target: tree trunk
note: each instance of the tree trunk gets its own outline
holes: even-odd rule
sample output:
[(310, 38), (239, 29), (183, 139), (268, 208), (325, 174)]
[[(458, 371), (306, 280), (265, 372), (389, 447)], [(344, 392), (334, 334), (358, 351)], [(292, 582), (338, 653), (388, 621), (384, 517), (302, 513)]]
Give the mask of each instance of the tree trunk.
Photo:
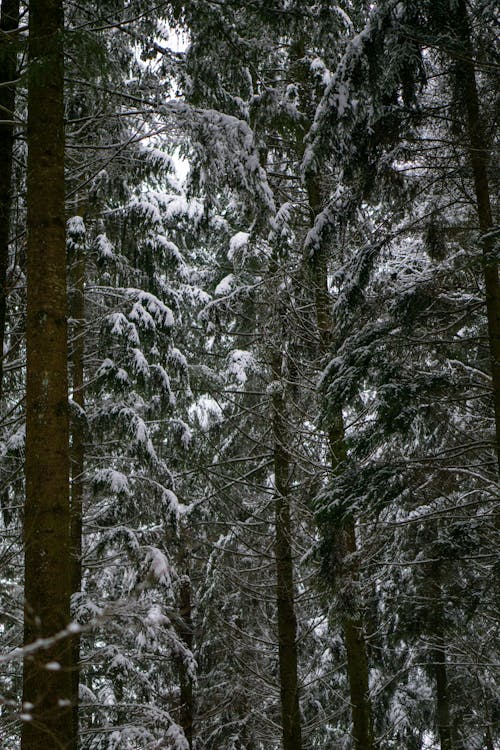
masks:
[(0, 13), (0, 34), (2, 38), (2, 46), (0, 50), (0, 120), (6, 121), (0, 124), (0, 290), (0, 404), (3, 396), (3, 348), (5, 333), (7, 289), (7, 275), (9, 254), (10, 221), (12, 202), (12, 173), (14, 134), (13, 117), (15, 102), (15, 81), (17, 69), (17, 37), (11, 32), (19, 27), (19, 0), (3, 0)]
[[(180, 724), (184, 732), (190, 750), (192, 750), (193, 746), (194, 708), (193, 683), (192, 678), (187, 669), (184, 660), (180, 657), (179, 662), (180, 690)], [(179, 603), (179, 611), (180, 617), (179, 634), (187, 649), (192, 652), (193, 644), (193, 629), (191, 605), (191, 583), (188, 575), (183, 575), (180, 582)]]
[(453, 750), (451, 721), (449, 699), (449, 692), (446, 661), (446, 653), (444, 648), (438, 646), (432, 650), (432, 657), (434, 668), (436, 688), (437, 719), (441, 750)]
[(483, 132), (474, 64), (474, 54), (465, 0), (459, 0), (456, 7), (456, 31), (460, 44), (460, 48), (457, 54), (457, 72), (460, 78), (466, 115), (469, 140), (469, 153), (473, 175), (477, 214), (481, 236), (484, 281), (485, 285), (489, 343), (491, 360), (492, 380), (496, 436), (496, 450), (498, 466), (500, 471), (500, 288), (498, 262), (495, 252), (495, 239), (493, 235), (493, 222), (488, 174), (489, 147)]
[[(372, 708), (369, 693), (369, 673), (363, 619), (361, 614), (358, 589), (359, 583), (359, 575), (357, 561), (351, 568), (349, 577), (354, 600), (347, 609), (348, 613), (342, 619), (342, 623), (347, 659), (348, 676), (351, 704), (354, 745), (355, 750), (373, 750), (374, 746)], [(344, 553), (350, 556), (356, 553), (355, 527), (352, 520), (347, 520), (343, 529)]]
[(275, 388), (272, 397), (272, 415), (274, 447), (275, 501), (275, 520), (276, 532), (275, 551), (276, 563), (279, 665), (283, 743), (283, 750), (301, 750), (302, 745), (298, 682), (298, 666), (296, 632), (297, 628), (295, 612), (291, 534), (290, 500), (288, 487), (289, 469), (289, 456), (286, 449), (287, 435), (284, 394), (281, 375), (282, 355), (274, 357), (273, 370)]
[(70, 547), (67, 346), (67, 306), (64, 190), (63, 13), (61, 0), (31, 0), (29, 23), (27, 223), (27, 319), (26, 323), (27, 369), (26, 407), (26, 498), (23, 535), (25, 554), (25, 608), (24, 642), (27, 647), (39, 638), (49, 639), (49, 647), (26, 653), (24, 660), (22, 750), (59, 749), (72, 747), (71, 678), (71, 646), (68, 637), (53, 638), (67, 628), (70, 621), (71, 567)]
[(430, 636), (433, 640), (433, 646), (431, 650), (432, 665), (436, 687), (436, 716), (441, 750), (453, 750), (454, 744), (449, 692), (449, 683), (447, 671), (444, 631), (444, 618), (441, 579), (441, 562), (437, 561), (431, 565), (429, 581), (429, 590), (431, 597), (431, 609)]
[[(70, 311), (73, 322), (72, 331), (71, 367), (72, 375), (72, 398), (80, 413), (74, 417), (72, 428), (71, 455), (71, 504), (70, 508), (71, 560), (71, 591), (73, 596), (81, 592), (82, 574), (82, 529), (85, 459), (85, 423), (84, 419), (85, 401), (84, 383), (85, 323), (85, 303), (84, 290), (85, 268), (85, 248), (79, 236), (69, 247), (74, 251), (70, 254), (71, 266), (71, 298)], [(72, 685), (72, 720), (73, 724), (72, 749), (77, 750), (79, 744), (78, 737), (79, 719), (80, 635), (76, 634), (72, 640), (72, 661), (71, 665)]]
[[(337, 545), (343, 570), (343, 584), (347, 586), (347, 598), (341, 619), (347, 659), (347, 670), (350, 695), (354, 745), (355, 750), (374, 750), (372, 709), (369, 694), (369, 673), (364, 628), (359, 599), (359, 566), (356, 560), (356, 541), (354, 520), (350, 516), (343, 520), (341, 528), (330, 525), (325, 530), (331, 537), (330, 544)], [(310, 261), (310, 268), (315, 304), (317, 326), (319, 338), (319, 353), (323, 359), (329, 354), (333, 336), (333, 321), (330, 309), (330, 300), (327, 283), (327, 267), (325, 251), (320, 248), (313, 255)], [(328, 433), (328, 443), (332, 473), (335, 475), (346, 458), (346, 450), (342, 410), (339, 408), (336, 414), (331, 418)], [(307, 191), (312, 225), (321, 208), (321, 193), (317, 181), (310, 177), (307, 181)]]

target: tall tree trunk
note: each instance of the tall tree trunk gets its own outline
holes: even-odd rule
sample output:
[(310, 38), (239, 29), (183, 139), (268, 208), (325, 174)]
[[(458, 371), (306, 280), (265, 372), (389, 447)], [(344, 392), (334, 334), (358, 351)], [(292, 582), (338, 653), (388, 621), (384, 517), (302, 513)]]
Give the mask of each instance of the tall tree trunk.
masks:
[[(72, 332), (71, 364), (72, 380), (72, 398), (79, 410), (72, 423), (71, 438), (71, 501), (70, 508), (71, 590), (73, 596), (81, 591), (82, 577), (82, 529), (85, 459), (85, 420), (84, 416), (85, 404), (84, 378), (85, 330), (85, 300), (84, 291), (85, 269), (85, 249), (82, 237), (77, 234), (72, 242), (70, 241), (71, 280), (70, 313), (73, 321)], [(81, 638), (77, 633), (72, 640), (72, 661), (71, 665), (72, 685), (72, 721), (73, 725), (72, 750), (78, 749), (79, 710), (80, 652)]]
[[(337, 546), (341, 562), (343, 583), (347, 587), (349, 596), (341, 618), (347, 661), (347, 673), (350, 693), (354, 746), (355, 750), (373, 750), (374, 746), (372, 709), (369, 694), (369, 673), (363, 620), (359, 598), (359, 566), (355, 557), (357, 552), (354, 520), (350, 516), (343, 520), (341, 528), (329, 524), (326, 531), (331, 537), (329, 543)], [(327, 264), (324, 249), (320, 247), (310, 259), (310, 270), (314, 295), (319, 342), (319, 352), (323, 360), (329, 354), (332, 343), (334, 323), (330, 309), (330, 299), (327, 282)], [(332, 472), (334, 476), (346, 458), (346, 449), (343, 416), (340, 407), (336, 414), (331, 417), (328, 432), (328, 442)], [(320, 187), (316, 179), (309, 177), (306, 184), (312, 225), (322, 206)]]
[[(190, 750), (193, 748), (194, 709), (193, 680), (186, 667), (184, 659), (180, 657), (179, 662), (180, 692), (180, 724), (184, 732)], [(193, 630), (191, 600), (191, 583), (188, 575), (183, 575), (180, 582), (179, 601), (179, 608), (180, 622), (178, 630), (181, 638), (187, 649), (192, 652), (193, 644)]]
[(431, 609), (430, 636), (434, 642), (431, 651), (431, 658), (436, 688), (436, 716), (441, 750), (453, 750), (454, 746), (453, 739), (453, 730), (450, 705), (449, 686), (444, 631), (443, 595), (441, 581), (441, 561), (432, 563), (429, 578), (429, 590), (431, 598)]
[(498, 262), (495, 252), (495, 239), (493, 235), (493, 221), (488, 174), (489, 147), (483, 131), (474, 63), (474, 52), (465, 0), (458, 0), (456, 7), (456, 20), (455, 31), (459, 41), (456, 63), (462, 91), (466, 115), (469, 140), (469, 153), (473, 175), (478, 221), (481, 234), (484, 282), (485, 286), (489, 345), (490, 349), (496, 436), (496, 449), (498, 465), (500, 472), (500, 288)]
[(0, 15), (0, 121), (6, 121), (0, 124), (0, 187), (0, 404), (3, 396), (3, 348), (5, 333), (7, 289), (7, 276), (9, 253), (10, 222), (12, 202), (12, 174), (14, 133), (13, 118), (15, 102), (15, 81), (17, 69), (17, 38), (12, 32), (19, 27), (19, 0), (2, 0)]
[[(341, 617), (347, 660), (347, 672), (350, 694), (354, 744), (355, 750), (374, 750), (372, 709), (369, 695), (368, 664), (362, 616), (359, 601), (349, 602), (348, 612)], [(330, 296), (328, 292), (326, 253), (323, 240), (311, 256), (308, 269), (313, 291), (319, 342), (319, 355), (323, 360), (329, 355), (332, 343), (333, 321), (330, 309)], [(314, 115), (314, 109), (311, 99), (310, 65), (305, 63), (305, 45), (303, 39), (296, 39), (290, 52), (295, 80), (300, 82), (299, 96), (302, 110), (311, 125)], [(343, 568), (345, 561), (353, 559), (356, 553), (356, 538), (353, 518), (345, 518), (341, 529), (329, 524), (327, 534), (331, 537), (330, 543), (337, 546)], [(330, 422), (328, 433), (328, 443), (332, 473), (337, 473), (346, 456), (342, 411), (339, 409)], [(305, 182), (311, 228), (323, 207), (320, 183), (316, 175), (306, 175)], [(349, 562), (349, 570), (343, 579), (350, 578), (347, 582), (354, 597), (359, 585), (359, 570)], [(298, 128), (296, 145), (299, 158), (303, 158), (305, 147), (304, 133)]]
[(437, 719), (441, 750), (453, 750), (449, 698), (449, 687), (446, 662), (446, 653), (444, 648), (438, 646), (432, 650), (432, 657), (435, 675), (436, 691)]
[(283, 750), (301, 750), (302, 746), (298, 680), (298, 665), (296, 632), (297, 628), (295, 611), (292, 550), (291, 537), (291, 520), (289, 490), (289, 455), (287, 449), (287, 432), (285, 408), (285, 396), (282, 377), (282, 353), (274, 356), (273, 373), (275, 387), (272, 397), (272, 418), (274, 446), (275, 502), (275, 522), (276, 534), (275, 549), (277, 584), (277, 606), (280, 686), (283, 741)]
[(22, 724), (21, 750), (59, 749), (72, 747), (71, 678), (71, 646), (68, 638), (54, 636), (67, 628), (70, 619), (71, 569), (70, 546), (67, 345), (67, 303), (64, 195), (63, 9), (61, 0), (32, 0), (30, 4), (29, 36), (27, 213), (27, 319), (26, 323), (27, 359), (26, 420), (26, 497), (23, 537), (25, 553), (25, 611), (24, 642), (27, 647), (39, 638), (49, 639), (49, 647), (26, 653), (24, 660), (23, 689), (24, 713), (32, 716)]
[[(489, 347), (490, 351), (495, 427), (497, 466), (500, 474), (500, 285), (498, 259), (491, 202), (488, 167), (491, 150), (484, 133), (481, 114), (475, 68), (475, 52), (472, 39), (466, 1), (458, 0), (455, 7), (454, 29), (459, 42), (459, 48), (456, 55), (456, 65), (467, 123), (469, 156), (472, 170), (479, 228), (481, 233), (482, 266), (485, 289)], [(446, 664), (446, 653), (443, 646), (434, 653), (438, 707), (438, 716), (441, 750), (453, 750)], [(488, 744), (488, 734), (485, 741)]]
[[(374, 750), (372, 709), (369, 694), (369, 672), (363, 622), (358, 594), (359, 578), (358, 564), (354, 563), (356, 551), (355, 521), (349, 516), (343, 522), (342, 529), (329, 524), (325, 530), (329, 537), (329, 544), (335, 545), (340, 557), (344, 580), (354, 601), (349, 601), (341, 620), (347, 659), (347, 672), (350, 694), (354, 744), (355, 750)], [(329, 355), (333, 341), (334, 320), (331, 313), (327, 279), (327, 262), (324, 237), (308, 261), (308, 270), (314, 298), (320, 357), (324, 359)], [(311, 96), (310, 65), (305, 60), (305, 47), (303, 39), (296, 39), (290, 54), (294, 69), (294, 79), (300, 82), (299, 96), (302, 111), (310, 128), (314, 114)], [(346, 457), (346, 450), (342, 409), (338, 408), (337, 414), (332, 416), (327, 434), (331, 468), (334, 476)], [(313, 174), (307, 174), (305, 181), (311, 228), (323, 207), (322, 191), (318, 177)], [(302, 159), (305, 149), (304, 132), (297, 131), (298, 156)]]

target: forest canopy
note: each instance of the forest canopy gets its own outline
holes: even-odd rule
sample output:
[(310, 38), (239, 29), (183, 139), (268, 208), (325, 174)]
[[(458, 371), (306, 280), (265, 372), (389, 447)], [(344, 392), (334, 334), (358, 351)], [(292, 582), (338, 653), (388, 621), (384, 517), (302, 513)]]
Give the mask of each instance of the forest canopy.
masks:
[(493, 0), (315, 0), (205, 0), (68, 2), (64, 0), (0, 0), (0, 734), (1, 750), (500, 750), (498, 583), (500, 456), (500, 301), (497, 208), (498, 9)]

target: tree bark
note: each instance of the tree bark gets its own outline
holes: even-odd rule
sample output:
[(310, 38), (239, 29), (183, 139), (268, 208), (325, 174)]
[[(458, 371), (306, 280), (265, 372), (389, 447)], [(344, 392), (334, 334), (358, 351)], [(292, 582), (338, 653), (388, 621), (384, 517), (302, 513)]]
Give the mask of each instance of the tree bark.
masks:
[(289, 472), (289, 455), (286, 449), (287, 435), (284, 394), (281, 371), (282, 355), (278, 353), (273, 362), (274, 391), (272, 397), (272, 417), (274, 444), (275, 504), (275, 548), (277, 588), (278, 643), (283, 746), (283, 750), (301, 750), (302, 744), (299, 699), (297, 643), (296, 635), (297, 627), (295, 612), (290, 503), (288, 484)]
[(431, 596), (431, 609), (430, 636), (433, 640), (433, 646), (431, 650), (431, 658), (436, 688), (436, 717), (441, 750), (454, 750), (453, 735), (453, 729), (450, 706), (449, 685), (447, 670), (444, 631), (444, 618), (441, 579), (441, 562), (437, 561), (431, 565), (429, 581), (429, 589)]
[(489, 148), (483, 130), (474, 63), (474, 52), (465, 0), (458, 0), (456, 7), (456, 22), (455, 29), (460, 45), (457, 55), (457, 72), (460, 77), (463, 93), (463, 100), (466, 114), (469, 143), (468, 147), (473, 176), (477, 214), (481, 237), (484, 282), (485, 286), (489, 346), (490, 350), (495, 421), (497, 463), (500, 472), (500, 286), (498, 266), (498, 259), (495, 253), (495, 239), (492, 232), (494, 223), (492, 213), (488, 169)]
[(19, 0), (3, 0), (0, 13), (0, 122), (0, 140), (0, 162), (1, 166), (0, 175), (0, 404), (3, 396), (3, 347), (5, 334), (7, 290), (7, 276), (9, 256), (10, 225), (12, 202), (12, 174), (14, 135), (13, 114), (14, 114), (17, 64), (17, 38), (12, 32), (18, 28), (19, 22)]
[(53, 638), (68, 627), (70, 620), (71, 570), (70, 546), (67, 345), (67, 302), (64, 191), (63, 11), (61, 0), (33, 0), (30, 4), (29, 33), (27, 213), (27, 310), (26, 333), (27, 359), (26, 420), (26, 497), (23, 536), (25, 555), (25, 575), (24, 642), (27, 647), (39, 638), (48, 639), (49, 647), (26, 653), (24, 660), (22, 750), (59, 749), (72, 747), (71, 676), (71, 643), (67, 637)]
[[(350, 694), (353, 738), (355, 750), (373, 750), (374, 746), (372, 709), (369, 694), (369, 673), (363, 619), (361, 614), (358, 589), (359, 585), (359, 567), (355, 557), (357, 549), (354, 520), (350, 516), (344, 519), (340, 528), (330, 524), (326, 531), (331, 537), (330, 543), (338, 546), (343, 570), (343, 583), (347, 584), (349, 598), (341, 618), (347, 661), (347, 672)], [(333, 341), (333, 327), (334, 323), (330, 309), (330, 300), (327, 282), (327, 266), (325, 251), (320, 247), (310, 259), (310, 269), (314, 296), (319, 343), (319, 353), (323, 359), (328, 355)], [(346, 457), (343, 415), (340, 407), (336, 414), (331, 417), (327, 433), (331, 468), (333, 475), (337, 474)], [(312, 225), (321, 208), (321, 191), (316, 179), (309, 177), (306, 184)]]
[(453, 746), (452, 741), (452, 732), (450, 712), (448, 680), (446, 661), (446, 653), (444, 648), (438, 647), (432, 650), (432, 657), (434, 668), (436, 687), (437, 719), (441, 750), (452, 750)]
[[(85, 326), (85, 300), (84, 291), (85, 269), (85, 249), (79, 237), (72, 246), (73, 252), (70, 256), (71, 264), (71, 298), (70, 311), (73, 322), (71, 356), (70, 356), (72, 376), (72, 398), (79, 411), (73, 421), (71, 439), (71, 496), (70, 513), (71, 577), (71, 590), (73, 597), (81, 591), (82, 575), (82, 530), (85, 462), (85, 424), (84, 420), (85, 400), (84, 382)], [(72, 661), (71, 665), (72, 685), (72, 722), (73, 726), (72, 745), (73, 750), (78, 749), (79, 709), (80, 654), (81, 638), (77, 633), (72, 640)]]
[[(189, 750), (193, 749), (194, 707), (193, 682), (191, 676), (186, 668), (184, 660), (180, 657), (179, 662), (180, 692), (180, 724), (184, 732), (188, 744)], [(187, 649), (192, 652), (193, 646), (193, 630), (191, 600), (191, 583), (188, 575), (183, 575), (180, 582), (179, 603), (179, 613), (180, 617), (179, 634)]]
[[(360, 612), (359, 594), (357, 590), (359, 585), (359, 573), (356, 562), (350, 572), (350, 582), (355, 600), (347, 610), (349, 614), (343, 615), (342, 624), (346, 653), (352, 717), (354, 746), (355, 750), (373, 750), (374, 746), (372, 708), (369, 693), (369, 672), (363, 618)], [(352, 520), (347, 520), (343, 532), (344, 554), (351, 556), (356, 553), (355, 527)]]

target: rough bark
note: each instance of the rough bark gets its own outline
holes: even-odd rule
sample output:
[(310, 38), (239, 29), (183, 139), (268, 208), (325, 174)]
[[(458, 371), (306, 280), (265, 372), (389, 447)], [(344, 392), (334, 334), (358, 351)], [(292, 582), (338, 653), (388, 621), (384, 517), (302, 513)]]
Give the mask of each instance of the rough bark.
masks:
[(456, 60), (457, 70), (460, 80), (466, 116), (469, 142), (468, 147), (473, 176), (477, 215), (481, 236), (484, 281), (485, 287), (489, 346), (490, 350), (496, 437), (496, 450), (498, 466), (500, 471), (500, 286), (498, 266), (498, 258), (495, 251), (495, 239), (493, 235), (493, 221), (488, 172), (489, 148), (483, 129), (474, 62), (474, 52), (465, 0), (459, 0), (456, 6), (456, 20), (455, 29), (460, 45)]
[(59, 749), (72, 747), (71, 690), (71, 647), (69, 638), (54, 636), (67, 628), (70, 621), (71, 568), (70, 547), (67, 349), (67, 306), (64, 189), (63, 22), (62, 2), (58, 0), (33, 0), (30, 4), (29, 35), (27, 212), (27, 310), (26, 333), (27, 359), (26, 420), (26, 497), (24, 521), (25, 577), (24, 644), (29, 645), (39, 638), (49, 639), (51, 646), (27, 653), (24, 659), (23, 686), (24, 715), (32, 718), (22, 722), (21, 750)]
[[(356, 538), (354, 521), (350, 516), (342, 521), (342, 527), (330, 526), (327, 533), (331, 536), (330, 543), (337, 546), (343, 570), (342, 583), (347, 586), (349, 596), (341, 621), (347, 660), (347, 672), (350, 694), (353, 738), (355, 750), (373, 750), (374, 746), (372, 709), (369, 694), (369, 672), (363, 620), (358, 599), (359, 577), (359, 566), (356, 560)], [(326, 357), (331, 349), (334, 323), (330, 309), (330, 300), (327, 283), (327, 264), (324, 249), (320, 248), (313, 255), (310, 260), (311, 281), (313, 286), (319, 343), (319, 353), (322, 358)], [(346, 450), (342, 412), (339, 408), (337, 413), (331, 416), (328, 432), (328, 443), (332, 473), (335, 475), (346, 458)], [(317, 181), (312, 177), (307, 180), (308, 199), (312, 224), (321, 209), (321, 192)]]
[(273, 371), (275, 388), (272, 398), (272, 415), (274, 447), (275, 501), (275, 548), (277, 588), (278, 643), (283, 746), (283, 750), (301, 750), (302, 744), (299, 699), (297, 644), (296, 636), (297, 626), (295, 612), (290, 503), (288, 483), (289, 471), (289, 456), (286, 448), (287, 436), (284, 394), (281, 373), (282, 357), (280, 353), (274, 358)]
[(5, 334), (7, 287), (7, 276), (9, 256), (10, 223), (12, 203), (12, 174), (14, 135), (13, 114), (14, 113), (17, 63), (17, 41), (15, 36), (12, 32), (18, 28), (19, 20), (19, 0), (5, 0), (1, 3), (0, 20), (0, 184), (0, 403), (3, 395), (3, 346)]

